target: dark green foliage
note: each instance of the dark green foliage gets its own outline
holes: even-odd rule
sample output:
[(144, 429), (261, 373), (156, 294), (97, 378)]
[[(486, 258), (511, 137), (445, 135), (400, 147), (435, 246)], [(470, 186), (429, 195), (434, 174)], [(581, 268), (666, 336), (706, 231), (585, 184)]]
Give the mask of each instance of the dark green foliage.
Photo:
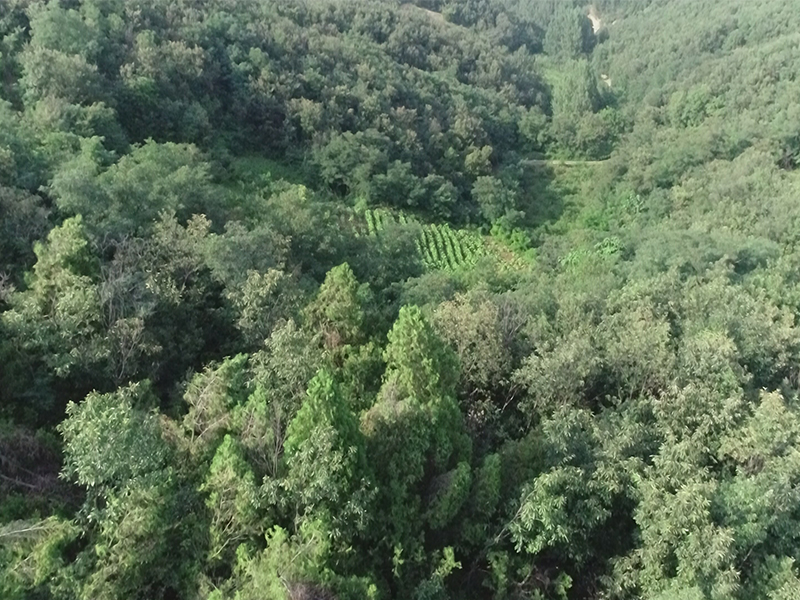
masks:
[(0, 246), (0, 255), (3, 259), (0, 263), (0, 271), (8, 275), (15, 274), (31, 266), (33, 257), (32, 248), (34, 241), (43, 237), (48, 228), (48, 211), (43, 205), (41, 198), (17, 189), (12, 188), (0, 187)]
[(119, 236), (138, 232), (149, 225), (163, 212), (175, 213), (184, 219), (193, 214), (208, 214), (210, 209), (209, 168), (203, 161), (196, 148), (187, 145), (159, 144), (150, 141), (137, 148), (104, 171), (98, 162), (103, 156), (96, 147), (84, 147), (80, 156), (64, 165), (54, 176), (51, 190), (60, 209), (68, 214), (83, 214), (93, 229), (108, 234)]

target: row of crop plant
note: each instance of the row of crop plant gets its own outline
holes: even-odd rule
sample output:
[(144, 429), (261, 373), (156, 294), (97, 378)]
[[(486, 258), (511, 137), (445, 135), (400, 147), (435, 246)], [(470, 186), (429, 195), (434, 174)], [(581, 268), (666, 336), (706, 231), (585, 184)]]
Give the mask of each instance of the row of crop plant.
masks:
[[(386, 229), (389, 226), (398, 222), (394, 215), (389, 211), (385, 209), (367, 209), (364, 213), (364, 217), (366, 222), (368, 235), (375, 236)], [(399, 222), (404, 224), (408, 221), (403, 214)]]
[(473, 267), (481, 257), (488, 253), (482, 235), (471, 231), (454, 229), (446, 224), (436, 224), (424, 225), (402, 212), (394, 212), (381, 208), (365, 210), (359, 215), (354, 215), (353, 222), (355, 235), (379, 236), (386, 228), (394, 224), (404, 225), (417, 223), (420, 227), (420, 235), (416, 242), (417, 249), (425, 267), (431, 270), (447, 270), (451, 271)]
[(413, 222), (413, 219), (408, 219), (405, 215), (401, 214), (396, 218), (394, 214), (388, 210), (384, 209), (367, 209), (362, 212), (354, 212), (350, 218), (354, 233), (357, 238), (363, 235), (372, 237), (376, 237), (389, 226), (396, 223), (405, 224), (409, 222)]
[(428, 269), (455, 270), (473, 267), (479, 259), (487, 254), (486, 247), (483, 239), (479, 234), (466, 230), (455, 230), (446, 224), (438, 225), (434, 224), (423, 227), (418, 246), (424, 264)]

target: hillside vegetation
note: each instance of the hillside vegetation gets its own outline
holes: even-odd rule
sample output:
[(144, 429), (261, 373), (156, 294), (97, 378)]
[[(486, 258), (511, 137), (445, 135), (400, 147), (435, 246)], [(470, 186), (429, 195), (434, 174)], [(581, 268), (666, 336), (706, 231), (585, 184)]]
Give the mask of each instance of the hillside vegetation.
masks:
[(0, 3), (0, 598), (11, 600), (793, 600), (800, 597), (800, 88), (800, 6), (785, 0), (470, 0), (7, 0)]

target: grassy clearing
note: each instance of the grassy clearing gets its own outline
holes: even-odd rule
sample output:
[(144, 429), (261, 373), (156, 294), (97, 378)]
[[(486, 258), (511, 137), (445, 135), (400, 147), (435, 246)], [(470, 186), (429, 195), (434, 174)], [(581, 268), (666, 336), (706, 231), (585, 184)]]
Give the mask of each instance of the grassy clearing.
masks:
[(293, 184), (306, 184), (308, 179), (301, 166), (283, 163), (258, 155), (248, 155), (233, 159), (231, 165), (232, 181), (242, 182), (246, 184), (264, 184), (280, 180), (284, 180)]

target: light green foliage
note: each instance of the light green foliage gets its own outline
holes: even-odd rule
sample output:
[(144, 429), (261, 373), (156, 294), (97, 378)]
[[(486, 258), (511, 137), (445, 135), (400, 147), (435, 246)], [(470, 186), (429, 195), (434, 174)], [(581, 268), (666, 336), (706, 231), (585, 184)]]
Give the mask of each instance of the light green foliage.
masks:
[(580, 403), (586, 388), (591, 386), (592, 380), (599, 372), (599, 362), (587, 331), (578, 329), (557, 340), (541, 347), (527, 359), (516, 375), (519, 381), (528, 387), (530, 398), (530, 406), (527, 410), (529, 414), (535, 411), (547, 412), (555, 409), (559, 406)]
[[(384, 209), (365, 209), (364, 216), (367, 226), (367, 233), (371, 236), (376, 236), (385, 230), (389, 226), (395, 224), (395, 218), (392, 212)], [(406, 224), (407, 218), (404, 213), (399, 213), (398, 219), (401, 224)]]
[(778, 552), (775, 542), (779, 540), (796, 539), (799, 533), (791, 515), (796, 502), (794, 484), (798, 477), (798, 459), (795, 441), (800, 433), (796, 406), (787, 402), (777, 393), (765, 394), (741, 428), (722, 442), (720, 455), (732, 458), (736, 464), (736, 475), (730, 480), (725, 482), (720, 490), (719, 506), (724, 508), (728, 523), (733, 528), (736, 547), (741, 554), (757, 545), (768, 546), (762, 555), (765, 560), (769, 552)]
[(793, 569), (794, 561), (788, 558), (780, 560), (770, 556), (757, 571), (757, 575), (754, 579), (754, 585), (752, 590), (747, 590), (745, 597), (749, 599), (757, 594), (767, 592), (769, 600), (785, 600), (792, 597), (800, 591), (800, 582)]
[(484, 457), (479, 466), (475, 468), (472, 478), (472, 484), (464, 508), (465, 517), (460, 523), (460, 537), (466, 544), (477, 546), (485, 542), (486, 537), (492, 526), (493, 518), (500, 504), (502, 496), (502, 459), (499, 454), (493, 453)]
[(30, 20), (30, 45), (23, 53), (21, 59), (23, 70), (22, 85), (26, 102), (31, 105), (37, 100), (47, 98), (57, 98), (78, 105), (90, 103), (90, 99), (100, 99), (103, 94), (102, 76), (94, 63), (101, 48), (101, 34), (97, 22), (86, 21), (78, 10), (60, 8), (58, 1), (31, 5), (28, 12)]
[(152, 226), (151, 242), (145, 257), (151, 263), (143, 268), (147, 277), (147, 287), (166, 304), (178, 305), (198, 301), (195, 285), (206, 271), (205, 256), (211, 224), (203, 215), (196, 215), (189, 219), (185, 226), (180, 223), (174, 213), (162, 212)]
[(605, 158), (611, 146), (611, 142), (617, 133), (612, 112), (594, 114), (603, 106), (595, 74), (587, 60), (575, 59), (564, 65), (553, 84), (553, 115), (550, 130), (550, 134), (563, 152), (593, 158)]
[(291, 320), (274, 331), (265, 343), (265, 348), (254, 356), (254, 374), (257, 383), (261, 384), (280, 401), (290, 406), (294, 404), (296, 410), (306, 393), (308, 384), (321, 365), (321, 354), (312, 342), (312, 336), (300, 329)]
[(590, 21), (582, 11), (567, 2), (560, 2), (555, 4), (555, 10), (549, 22), (543, 44), (545, 52), (553, 57), (571, 59), (591, 50), (595, 40)]
[(88, 104), (102, 99), (101, 82), (96, 66), (88, 62), (84, 57), (74, 54), (67, 54), (49, 48), (38, 46), (31, 46), (22, 56), (24, 75), (21, 81), (27, 103), (32, 104), (37, 101), (51, 96), (65, 100), (72, 104)]
[(657, 316), (653, 306), (630, 303), (634, 305), (623, 305), (618, 312), (606, 316), (598, 329), (604, 348), (603, 366), (617, 380), (616, 387), (620, 396), (634, 398), (665, 389), (675, 360), (670, 347), (670, 327), (666, 320)]
[(541, 430), (545, 454), (543, 458), (550, 468), (541, 473), (522, 489), (518, 510), (508, 526), (517, 549), (535, 555), (547, 550), (555, 551), (561, 556), (580, 561), (588, 550), (588, 543), (593, 529), (601, 527), (609, 516), (609, 503), (611, 491), (595, 470), (593, 453), (598, 441), (588, 412), (564, 408), (542, 423)]
[(437, 468), (442, 468), (453, 458), (467, 458), (470, 452), (470, 443), (463, 432), (462, 417), (454, 396), (459, 373), (458, 361), (451, 349), (447, 347), (418, 308), (413, 307), (402, 307), (397, 320), (388, 335), (388, 344), (383, 354), (387, 365), (379, 398), (381, 402), (394, 403), (400, 401), (409, 405), (421, 415), (426, 415), (433, 460)]
[(491, 171), (491, 166), (490, 158), (493, 152), (493, 148), (488, 145), (481, 147), (471, 147), (469, 152), (465, 158), (465, 167), (468, 173), (476, 177), (484, 176)]
[(376, 470), (376, 480), (378, 491), (376, 506), (380, 507), (380, 513), (374, 525), (374, 536), (389, 549), (400, 547), (412, 554), (419, 543), (419, 527), (422, 522), (422, 501), (415, 489), (424, 476), (427, 455), (430, 450), (430, 426), (427, 415), (406, 402), (397, 404), (379, 402), (363, 416), (362, 428), (367, 439), (369, 460), (373, 464), (380, 456), (381, 468)]
[(416, 600), (435, 600), (448, 597), (444, 582), (444, 579), (454, 571), (461, 568), (461, 563), (456, 561), (453, 548), (448, 546), (444, 548), (438, 565), (433, 572), (431, 576), (421, 582), (415, 589), (412, 596)]
[(712, 98), (712, 93), (709, 87), (700, 85), (692, 88), (686, 92), (682, 91), (675, 92), (670, 98), (667, 107), (669, 118), (673, 125), (681, 127), (699, 126), (705, 118), (720, 108), (718, 98), (716, 104)]
[(321, 176), (329, 186), (342, 186), (347, 191), (356, 195), (369, 197), (369, 180), (376, 174), (385, 169), (388, 161), (385, 148), (391, 143), (388, 138), (376, 130), (370, 129), (359, 133), (346, 132), (335, 136), (323, 147), (317, 150), (315, 158), (319, 166)]
[(125, 152), (128, 148), (127, 136), (117, 122), (115, 111), (103, 102), (96, 102), (86, 106), (71, 103), (61, 98), (49, 96), (36, 102), (29, 112), (32, 122), (38, 129), (51, 132), (45, 141), (47, 152), (53, 162), (59, 161), (62, 154), (69, 154), (71, 146), (78, 143), (76, 136), (87, 139), (99, 138), (107, 149), (117, 152)]
[[(517, 519), (512, 526), (512, 537), (517, 543), (517, 548), (534, 555), (547, 548), (562, 546), (567, 547), (566, 552), (576, 558), (580, 558), (580, 549), (574, 546), (579, 531), (587, 531), (601, 524), (608, 516), (607, 510), (590, 495), (593, 490), (578, 468), (562, 467), (537, 477), (531, 489), (527, 491), (521, 503)], [(578, 489), (583, 489), (583, 494), (575, 493)]]
[(286, 425), (284, 421), (288, 416), (283, 414), (284, 406), (268, 397), (267, 390), (260, 384), (256, 384), (255, 388), (244, 403), (234, 407), (230, 419), (230, 430), (238, 433), (238, 441), (256, 475), (276, 477), (280, 474), (283, 439)]
[[(420, 566), (417, 554), (423, 533), (420, 528), (426, 514), (431, 526), (439, 528), (449, 525), (463, 504), (470, 487), (471, 471), (469, 466), (470, 444), (463, 431), (463, 422), (454, 395), (458, 372), (457, 360), (451, 350), (440, 339), (417, 307), (404, 307), (388, 336), (389, 341), (384, 356), (387, 366), (377, 404), (364, 415), (361, 423), (367, 439), (368, 456), (373, 463), (379, 456), (383, 467), (377, 470), (378, 501), (383, 517), (378, 519), (376, 531), (383, 543), (408, 554), (410, 564), (402, 568), (413, 570)], [(428, 498), (420, 497), (419, 486), (424, 480), (431, 490)]]
[(440, 304), (434, 313), (433, 321), (439, 334), (458, 354), (464, 390), (473, 397), (479, 394), (479, 390), (496, 390), (508, 383), (513, 366), (513, 357), (500, 307), (488, 298), (475, 294), (470, 296), (458, 295), (451, 301)]
[(53, 516), (39, 522), (15, 521), (3, 525), (0, 529), (0, 564), (4, 570), (3, 575), (0, 579), (0, 590), (5, 598), (12, 600), (22, 600), (36, 594), (46, 594), (53, 590), (57, 590), (64, 583), (66, 566), (62, 553), (65, 546), (74, 541), (79, 534), (79, 528), (73, 523)]
[(200, 509), (187, 504), (188, 497), (179, 498), (169, 472), (161, 472), (129, 486), (119, 493), (108, 497), (106, 506), (101, 513), (95, 546), (86, 556), (87, 560), (96, 559), (92, 572), (83, 585), (78, 597), (87, 599), (99, 597), (120, 598), (143, 598), (163, 594), (166, 589), (182, 589), (185, 576), (192, 571), (183, 567), (190, 565), (199, 546), (187, 546), (184, 555), (175, 555), (174, 543), (182, 539), (193, 545), (201, 543), (193, 530), (186, 526), (191, 520), (185, 518), (187, 508)]
[(544, 144), (546, 128), (548, 121), (547, 117), (539, 107), (534, 106), (521, 117), (519, 124), (520, 133), (533, 150), (540, 150)]
[(218, 447), (211, 462), (207, 476), (199, 489), (207, 494), (206, 506), (211, 513), (210, 535), (211, 539), (209, 558), (213, 561), (224, 559), (236, 546), (256, 534), (257, 512), (259, 505), (258, 489), (252, 472), (246, 462), (242, 452), (233, 438), (227, 435)]
[(253, 391), (239, 410), (234, 413), (233, 417), (249, 457), (262, 473), (276, 478), (281, 474), (283, 449), (287, 429), (306, 396), (309, 382), (322, 365), (322, 352), (310, 334), (300, 329), (291, 320), (277, 328), (265, 342), (265, 348), (252, 357), (253, 380), (251, 384)]
[(174, 544), (180, 539), (197, 545), (191, 519), (185, 518), (185, 511), (194, 509), (191, 494), (181, 494), (174, 472), (168, 463), (170, 453), (153, 410), (154, 399), (148, 385), (141, 383), (104, 395), (92, 393), (79, 405), (71, 403), (67, 408), (67, 419), (58, 427), (64, 439), (65, 457), (64, 475), (89, 489), (85, 508), (90, 521), (95, 524), (89, 546), (78, 560), (92, 565), (92, 573), (81, 582), (78, 597), (143, 598), (169, 588), (178, 589), (185, 585), (183, 567), (190, 564), (198, 547), (192, 548), (182, 555), (174, 554)]
[(309, 382), (308, 396), (289, 427), (286, 441), (284, 445), (288, 455), (293, 455), (300, 451), (305, 443), (309, 441), (313, 434), (314, 427), (318, 424), (333, 427), (342, 437), (342, 448), (357, 447), (359, 438), (357, 422), (341, 396), (339, 390), (330, 373), (326, 371), (321, 371)]
[(284, 600), (289, 598), (293, 589), (308, 585), (309, 589), (313, 589), (315, 584), (305, 579), (316, 574), (316, 568), (320, 560), (320, 555), (325, 553), (325, 539), (314, 535), (308, 540), (294, 544), (285, 530), (278, 526), (266, 533), (267, 549), (257, 557), (248, 556), (243, 549), (239, 552), (240, 567), (244, 572), (244, 584), (235, 594), (236, 600), (254, 600), (258, 598), (267, 598), (271, 600)]
[(77, 10), (61, 8), (57, 2), (50, 2), (45, 5), (33, 5), (29, 11), (31, 32), (31, 45), (48, 48), (69, 54), (91, 57), (98, 51), (96, 38), (97, 32), (92, 31), (91, 25), (85, 21)]
[(11, 295), (12, 310), (3, 314), (3, 323), (23, 352), (38, 352), (54, 375), (65, 377), (73, 371), (87, 368), (103, 359), (106, 353), (105, 341), (98, 335), (102, 322), (101, 303), (96, 282), (98, 264), (89, 246), (81, 217), (67, 220), (48, 234), (46, 242), (34, 245), (37, 261), (28, 279), (28, 289)]
[(320, 529), (317, 523), (310, 522), (305, 524), (296, 535), (290, 536), (283, 528), (275, 527), (266, 533), (267, 549), (254, 557), (243, 551), (239, 552), (239, 568), (244, 574), (242, 586), (236, 591), (235, 600), (253, 600), (265, 598), (272, 600), (290, 600), (296, 597), (327, 597), (333, 594), (344, 600), (376, 600), (381, 597), (375, 584), (368, 577), (344, 576), (324, 566), (330, 550), (330, 544), (324, 529)]
[(182, 421), (182, 426), (185, 434), (189, 452), (205, 454), (214, 450), (225, 434), (232, 429), (233, 411), (236, 406), (244, 402), (246, 395), (245, 389), (248, 357), (242, 354), (224, 361), (219, 365), (209, 365), (204, 371), (193, 376), (186, 385), (183, 399), (189, 407)]
[(292, 278), (284, 272), (274, 269), (270, 269), (264, 273), (252, 270), (247, 272), (247, 279), (239, 286), (226, 289), (226, 295), (238, 315), (236, 325), (248, 342), (255, 346), (260, 345), (271, 333), (278, 324), (292, 314), (299, 295), (296, 285)]
[(466, 230), (455, 230), (446, 224), (438, 225), (434, 224), (424, 228), (420, 244), (424, 264), (430, 269), (437, 269), (449, 271), (454, 271), (475, 266), (480, 258), (488, 254), (484, 241), (479, 234)]
[(297, 504), (298, 514), (306, 518), (323, 519), (332, 537), (347, 536), (353, 530), (363, 530), (370, 518), (369, 505), (372, 494), (363, 438), (355, 415), (350, 411), (338, 385), (328, 371), (322, 370), (310, 382), (306, 399), (287, 429), (284, 445), (287, 467), (286, 489)]
[(357, 342), (361, 334), (361, 327), (364, 317), (361, 302), (361, 290), (350, 266), (346, 262), (328, 272), (316, 298), (306, 308), (306, 325), (309, 330), (322, 337), (327, 348), (332, 349)]
[(387, 365), (385, 381), (395, 387), (400, 399), (410, 398), (422, 404), (433, 402), (442, 397), (453, 394), (458, 375), (458, 364), (455, 355), (439, 338), (418, 307), (402, 307), (398, 318), (388, 336), (389, 342), (383, 355)]
[(202, 48), (186, 41), (161, 39), (153, 30), (140, 30), (129, 44), (127, 61), (117, 67), (122, 84), (119, 96), (124, 100), (121, 107), (121, 120), (127, 123), (138, 139), (142, 140), (151, 137), (176, 137), (191, 142), (199, 142), (208, 135), (210, 127), (208, 111), (194, 96), (192, 89), (202, 77), (205, 55)]
[(67, 408), (67, 418), (59, 427), (64, 440), (66, 460), (64, 474), (88, 488), (103, 487), (115, 488), (125, 484), (128, 480), (143, 477), (161, 468), (167, 456), (166, 447), (161, 439), (157, 417), (148, 411), (152, 405), (151, 392), (146, 384), (136, 384), (112, 394), (91, 394), (80, 404), (70, 403)]

